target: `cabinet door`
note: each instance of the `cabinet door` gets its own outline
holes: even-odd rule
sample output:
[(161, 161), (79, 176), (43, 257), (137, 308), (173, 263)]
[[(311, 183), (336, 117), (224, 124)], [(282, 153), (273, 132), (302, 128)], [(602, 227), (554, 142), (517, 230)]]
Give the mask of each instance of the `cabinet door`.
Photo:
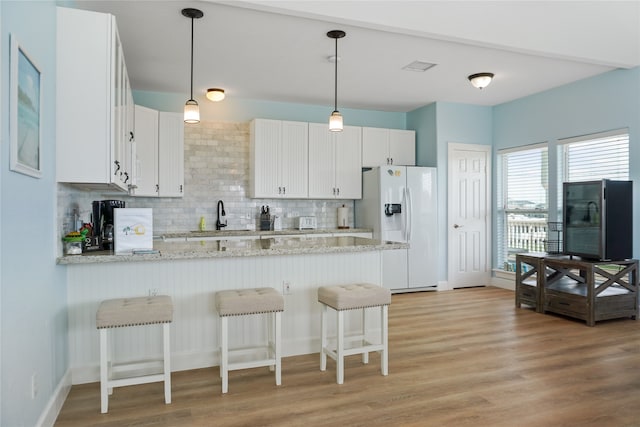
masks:
[(281, 131), (282, 129), (281, 122), (277, 120), (256, 119), (251, 122), (250, 137), (250, 196), (256, 198), (279, 198), (278, 187), (281, 186), (279, 176), (279, 167)]
[(396, 165), (400, 165), (415, 166), (415, 131), (411, 130), (405, 130), (391, 129), (389, 136), (389, 157), (392, 159), (391, 164)]
[(115, 40), (112, 17), (110, 15), (67, 8), (57, 7), (56, 61), (56, 178), (58, 182), (79, 183), (101, 185), (121, 182), (114, 179), (115, 161), (111, 119), (113, 114), (112, 86), (115, 82), (112, 46)]
[(183, 115), (179, 113), (159, 112), (158, 140), (159, 160), (159, 197), (182, 197), (184, 193), (184, 126)]
[(282, 187), (280, 198), (308, 198), (308, 123), (304, 122), (298, 122), (282, 121), (282, 135), (279, 160), (279, 166), (280, 180), (279, 187)]
[(309, 198), (322, 199), (334, 198), (336, 186), (335, 183), (335, 156), (334, 152), (336, 132), (330, 132), (328, 124), (313, 123), (309, 123), (309, 186)]
[(135, 136), (137, 157), (136, 166), (137, 187), (132, 190), (132, 195), (139, 196), (154, 197), (158, 197), (158, 136), (159, 116), (158, 111), (137, 105), (135, 107)]
[(361, 138), (362, 136), (361, 127), (345, 126), (343, 131), (335, 134), (335, 176), (336, 198), (345, 199), (360, 199), (362, 196), (362, 163), (361, 159), (362, 147)]
[(389, 129), (364, 127), (362, 130), (362, 167), (372, 167), (389, 164)]
[[(113, 146), (115, 168), (114, 173), (116, 182), (124, 188), (128, 188), (127, 182), (129, 178), (127, 167), (127, 142), (125, 126), (126, 126), (126, 107), (125, 103), (126, 97), (126, 69), (124, 61), (124, 55), (117, 32), (114, 29), (113, 36), (113, 76), (114, 82), (112, 120), (111, 125), (112, 129), (111, 133)], [(115, 29), (115, 20), (112, 25)]]

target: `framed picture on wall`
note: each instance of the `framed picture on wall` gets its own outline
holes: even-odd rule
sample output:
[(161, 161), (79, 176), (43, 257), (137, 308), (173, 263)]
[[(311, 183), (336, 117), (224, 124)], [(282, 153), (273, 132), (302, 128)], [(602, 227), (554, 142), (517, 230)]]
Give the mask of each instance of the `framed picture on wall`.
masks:
[(11, 33), (10, 74), (10, 163), (10, 169), (14, 171), (38, 178), (42, 177), (42, 141), (41, 126), (42, 104), (42, 74), (40, 69), (19, 44), (15, 36)]

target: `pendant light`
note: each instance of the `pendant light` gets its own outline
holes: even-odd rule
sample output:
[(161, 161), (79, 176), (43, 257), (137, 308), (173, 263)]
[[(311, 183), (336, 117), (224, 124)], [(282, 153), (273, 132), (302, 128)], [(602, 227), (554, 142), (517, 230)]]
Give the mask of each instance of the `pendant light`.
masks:
[(337, 78), (338, 56), (337, 46), (338, 44), (338, 39), (345, 37), (346, 33), (341, 30), (332, 30), (327, 33), (327, 37), (335, 39), (335, 54), (334, 58), (335, 66), (335, 75), (334, 98), (334, 110), (331, 114), (329, 121), (329, 131), (339, 132), (343, 130), (343, 118), (337, 108)]
[(181, 11), (183, 16), (191, 19), (191, 61), (190, 98), (186, 103), (184, 109), (184, 122), (190, 124), (195, 124), (200, 122), (200, 116), (198, 103), (193, 98), (193, 56), (194, 34), (194, 19), (202, 18), (204, 14), (201, 10), (192, 8), (186, 8)]

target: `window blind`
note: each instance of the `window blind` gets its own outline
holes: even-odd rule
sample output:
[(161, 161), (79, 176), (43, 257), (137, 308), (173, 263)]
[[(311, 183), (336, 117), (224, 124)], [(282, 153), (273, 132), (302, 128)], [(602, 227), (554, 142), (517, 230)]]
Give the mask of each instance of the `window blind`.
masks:
[(562, 141), (563, 173), (563, 182), (585, 181), (602, 179), (627, 180), (629, 175), (629, 136), (627, 132), (610, 135), (593, 135)]

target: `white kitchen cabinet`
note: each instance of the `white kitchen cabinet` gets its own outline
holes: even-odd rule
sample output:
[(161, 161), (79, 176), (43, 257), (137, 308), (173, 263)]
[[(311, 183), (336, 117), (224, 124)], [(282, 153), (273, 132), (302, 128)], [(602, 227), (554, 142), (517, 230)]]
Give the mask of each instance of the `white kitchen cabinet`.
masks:
[(260, 119), (256, 119), (251, 122), (250, 131), (250, 197), (257, 198), (308, 198), (308, 123), (300, 122)]
[(56, 72), (56, 181), (76, 184), (86, 189), (127, 191), (131, 179), (130, 162), (127, 166), (127, 153), (131, 148), (131, 128), (127, 128), (128, 100), (132, 99), (121, 46), (114, 17), (109, 14), (57, 7)]
[(154, 197), (158, 197), (158, 133), (159, 111), (137, 105), (135, 107), (135, 141), (137, 157), (136, 164), (136, 187), (131, 189), (131, 195), (135, 196)]
[(415, 165), (415, 131), (411, 130), (376, 128), (364, 127), (362, 130), (362, 167), (373, 167), (383, 165)]
[(361, 127), (345, 126), (342, 132), (330, 132), (327, 124), (309, 123), (309, 198), (320, 199), (358, 199), (362, 198), (361, 174), (362, 162)]
[(159, 164), (158, 169), (159, 197), (183, 197), (184, 193), (184, 119), (182, 113), (159, 112), (158, 149), (158, 160)]
[(184, 126), (182, 114), (162, 112), (136, 105), (135, 110), (135, 132), (137, 157), (136, 164), (136, 186), (131, 191), (131, 195), (143, 197), (182, 197), (184, 193), (183, 187), (184, 171)]

